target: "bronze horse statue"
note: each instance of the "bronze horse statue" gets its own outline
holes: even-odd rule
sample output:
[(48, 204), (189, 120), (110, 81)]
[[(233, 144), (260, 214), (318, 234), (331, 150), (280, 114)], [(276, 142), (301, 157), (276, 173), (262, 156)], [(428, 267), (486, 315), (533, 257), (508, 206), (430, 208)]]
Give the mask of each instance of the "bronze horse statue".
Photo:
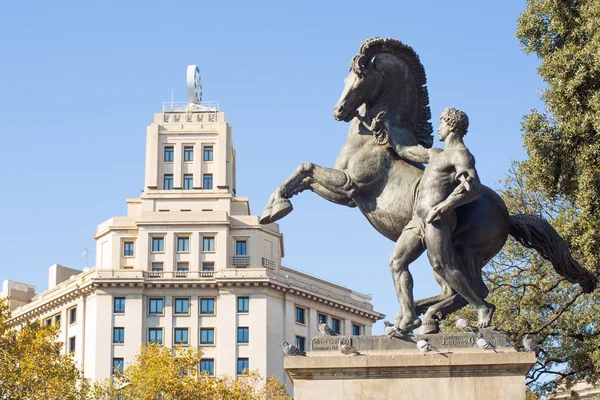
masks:
[[(433, 142), (429, 103), (425, 72), (418, 56), (412, 48), (395, 39), (372, 38), (363, 42), (357, 55), (353, 58), (342, 94), (334, 109), (334, 118), (339, 121), (351, 122), (347, 139), (332, 169), (309, 163), (302, 163), (272, 194), (260, 220), (264, 224), (274, 222), (286, 216), (293, 209), (289, 198), (305, 190), (310, 190), (327, 200), (350, 207), (358, 207), (376, 230), (392, 241), (397, 241), (413, 214), (413, 207), (424, 165), (402, 159), (394, 150), (394, 146), (422, 146), (430, 149)], [(536, 250), (553, 264), (555, 271), (571, 282), (579, 284), (587, 294), (597, 287), (597, 278), (573, 259), (565, 242), (546, 221), (536, 216), (522, 214), (510, 215), (501, 197), (489, 188), (484, 187), (482, 196), (456, 209), (457, 225), (452, 234), (453, 252), (453, 268), (458, 268), (467, 281), (451, 287), (443, 277), (448, 272), (434, 269), (433, 274), (443, 290), (440, 295), (416, 301), (412, 299), (412, 277), (400, 274), (397, 263), (389, 262), (401, 308), (395, 319), (396, 326), (408, 332), (419, 326), (422, 321), (412, 318), (424, 313), (427, 321), (441, 318), (469, 304), (461, 294), (464, 285), (470, 285), (486, 306), (479, 314), (478, 326), (485, 327), (491, 324), (494, 306), (484, 302), (488, 290), (482, 278), (482, 269), (503, 247), (509, 234), (525, 246)], [(425, 250), (424, 246), (415, 249), (402, 258), (406, 268)], [(410, 293), (403, 292), (400, 287), (410, 287)], [(386, 126), (385, 131), (376, 127)]]

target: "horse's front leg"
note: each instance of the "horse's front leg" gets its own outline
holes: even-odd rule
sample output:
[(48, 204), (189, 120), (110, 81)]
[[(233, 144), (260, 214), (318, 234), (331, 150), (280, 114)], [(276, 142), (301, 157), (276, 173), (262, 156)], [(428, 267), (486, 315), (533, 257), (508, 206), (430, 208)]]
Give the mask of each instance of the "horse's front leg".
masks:
[(292, 211), (293, 207), (289, 199), (295, 195), (305, 190), (310, 190), (318, 194), (322, 197), (335, 203), (344, 205), (354, 207), (355, 205), (351, 198), (356, 188), (349, 177), (345, 172), (334, 169), (322, 167), (311, 163), (303, 163), (272, 194), (260, 220), (262, 224), (274, 222), (284, 217)]

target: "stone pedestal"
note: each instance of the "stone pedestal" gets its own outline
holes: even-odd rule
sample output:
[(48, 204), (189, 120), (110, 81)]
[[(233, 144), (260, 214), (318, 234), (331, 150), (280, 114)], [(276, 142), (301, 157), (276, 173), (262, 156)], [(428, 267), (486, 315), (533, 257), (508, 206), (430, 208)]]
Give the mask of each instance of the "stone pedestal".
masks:
[[(506, 346), (506, 341), (496, 343), (498, 353), (483, 351), (473, 345), (475, 336), (470, 334), (458, 335), (439, 335), (417, 335), (401, 340), (388, 340), (386, 336), (372, 337), (348, 337), (317, 339), (313, 340), (313, 348), (322, 348), (330, 341), (344, 340), (349, 342), (363, 354), (358, 356), (344, 356), (334, 350), (319, 350), (308, 352), (308, 357), (286, 357), (284, 363), (285, 370), (294, 384), (294, 400), (332, 399), (357, 400), (377, 399), (428, 400), (494, 400), (498, 399), (515, 400), (525, 400), (525, 376), (535, 362), (535, 355), (531, 353), (520, 353)], [(424, 337), (430, 338), (430, 342), (441, 351), (424, 354), (420, 353), (414, 343)], [(488, 334), (489, 339), (497, 335), (496, 339), (504, 336), (496, 334)]]

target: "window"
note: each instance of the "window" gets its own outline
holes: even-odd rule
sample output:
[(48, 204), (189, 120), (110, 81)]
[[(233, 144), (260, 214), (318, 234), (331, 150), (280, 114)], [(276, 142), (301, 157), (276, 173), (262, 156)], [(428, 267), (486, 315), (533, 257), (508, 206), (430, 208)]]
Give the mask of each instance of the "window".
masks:
[(189, 270), (189, 262), (177, 262), (177, 271), (180, 272), (188, 272)]
[(205, 146), (204, 149), (203, 160), (206, 161), (213, 161), (213, 146)]
[(319, 313), (318, 316), (318, 322), (319, 324), (321, 323), (325, 323), (326, 325), (327, 321), (327, 316), (324, 314)]
[(237, 367), (237, 375), (244, 375), (249, 369), (249, 359), (247, 358), (238, 358)]
[(177, 314), (189, 314), (189, 298), (176, 298), (175, 301), (175, 309), (174, 313)]
[(76, 323), (77, 317), (77, 309), (78, 308), (74, 307), (70, 309), (69, 310), (69, 324), (73, 324)]
[(203, 262), (202, 265), (202, 270), (205, 271), (214, 271), (214, 262)]
[(296, 336), (296, 346), (299, 350), (304, 351), (305, 351), (305, 338), (300, 336)]
[(203, 251), (206, 252), (214, 252), (215, 250), (215, 238), (213, 237), (203, 237)]
[(163, 329), (161, 328), (149, 328), (148, 342), (157, 344), (162, 345), (163, 343)]
[(238, 308), (237, 312), (240, 313), (248, 313), (249, 311), (249, 298), (247, 297), (238, 297)]
[(62, 315), (58, 314), (54, 316), (54, 325), (56, 325), (60, 326), (61, 322), (61, 316)]
[(164, 299), (162, 298), (150, 298), (149, 301), (149, 314), (154, 315), (159, 315), (163, 314), (164, 303)]
[(70, 353), (74, 353), (76, 348), (76, 337), (74, 336), (69, 338), (68, 352)]
[(214, 344), (214, 328), (201, 328), (201, 332), (200, 343), (203, 344)]
[(246, 241), (244, 240), (242, 241), (236, 241), (236, 255), (247, 255), (246, 250)]
[(114, 328), (113, 329), (113, 344), (120, 344), (124, 343), (124, 328), (122, 327), (116, 327)]
[(238, 327), (238, 336), (237, 340), (239, 344), (247, 344), (249, 341), (249, 328), (247, 327)]
[(51, 326), (52, 322), (52, 319), (51, 318), (47, 318), (44, 322), (45, 326)]
[(339, 319), (336, 318), (332, 318), (332, 329), (335, 333), (340, 334), (341, 323)]
[(164, 252), (164, 237), (152, 237), (152, 252)]
[(125, 312), (125, 297), (115, 297), (113, 300), (113, 312), (116, 314), (124, 314)]
[(296, 307), (296, 322), (298, 323), (305, 324), (305, 309), (300, 307)]
[(173, 175), (171, 174), (165, 174), (164, 177), (163, 190), (172, 190), (173, 188)]
[(361, 333), (361, 325), (356, 324), (352, 324), (352, 335), (355, 336), (359, 336)]
[(186, 190), (192, 190), (193, 188), (193, 174), (184, 174), (183, 179), (183, 189)]
[(151, 266), (151, 270), (154, 272), (162, 272), (163, 270), (163, 263), (161, 262), (152, 262)]
[(134, 242), (124, 242), (124, 251), (123, 255), (126, 257), (130, 257), (134, 256)]
[(215, 314), (215, 299), (213, 298), (202, 298), (201, 301), (201, 309), (200, 313), (203, 314)]
[(185, 236), (183, 237), (178, 237), (177, 240), (177, 251), (180, 252), (189, 252), (189, 237)]
[(192, 146), (184, 146), (184, 160), (185, 162), (189, 162), (193, 161), (193, 153), (194, 147)]
[(117, 373), (122, 373), (124, 368), (124, 359), (122, 358), (113, 358), (113, 375)]
[(165, 146), (164, 149), (164, 161), (167, 162), (173, 162), (174, 158), (174, 147), (172, 146)]
[(205, 189), (209, 190), (213, 188), (213, 175), (211, 174), (204, 174), (203, 179), (203, 189)]
[(214, 375), (214, 359), (202, 359), (200, 363), (200, 372), (205, 373), (210, 376)]
[(189, 344), (188, 337), (188, 328), (175, 328), (175, 344), (178, 345), (187, 345)]

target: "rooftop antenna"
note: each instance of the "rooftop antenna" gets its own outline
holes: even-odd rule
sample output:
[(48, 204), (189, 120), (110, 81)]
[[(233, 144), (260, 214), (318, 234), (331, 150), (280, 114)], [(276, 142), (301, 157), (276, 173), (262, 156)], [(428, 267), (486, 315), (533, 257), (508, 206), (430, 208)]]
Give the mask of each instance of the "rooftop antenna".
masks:
[(83, 250), (82, 255), (85, 259), (85, 268), (89, 267), (88, 266), (88, 262), (91, 258), (91, 252), (86, 248), (84, 248), (84, 252)]

